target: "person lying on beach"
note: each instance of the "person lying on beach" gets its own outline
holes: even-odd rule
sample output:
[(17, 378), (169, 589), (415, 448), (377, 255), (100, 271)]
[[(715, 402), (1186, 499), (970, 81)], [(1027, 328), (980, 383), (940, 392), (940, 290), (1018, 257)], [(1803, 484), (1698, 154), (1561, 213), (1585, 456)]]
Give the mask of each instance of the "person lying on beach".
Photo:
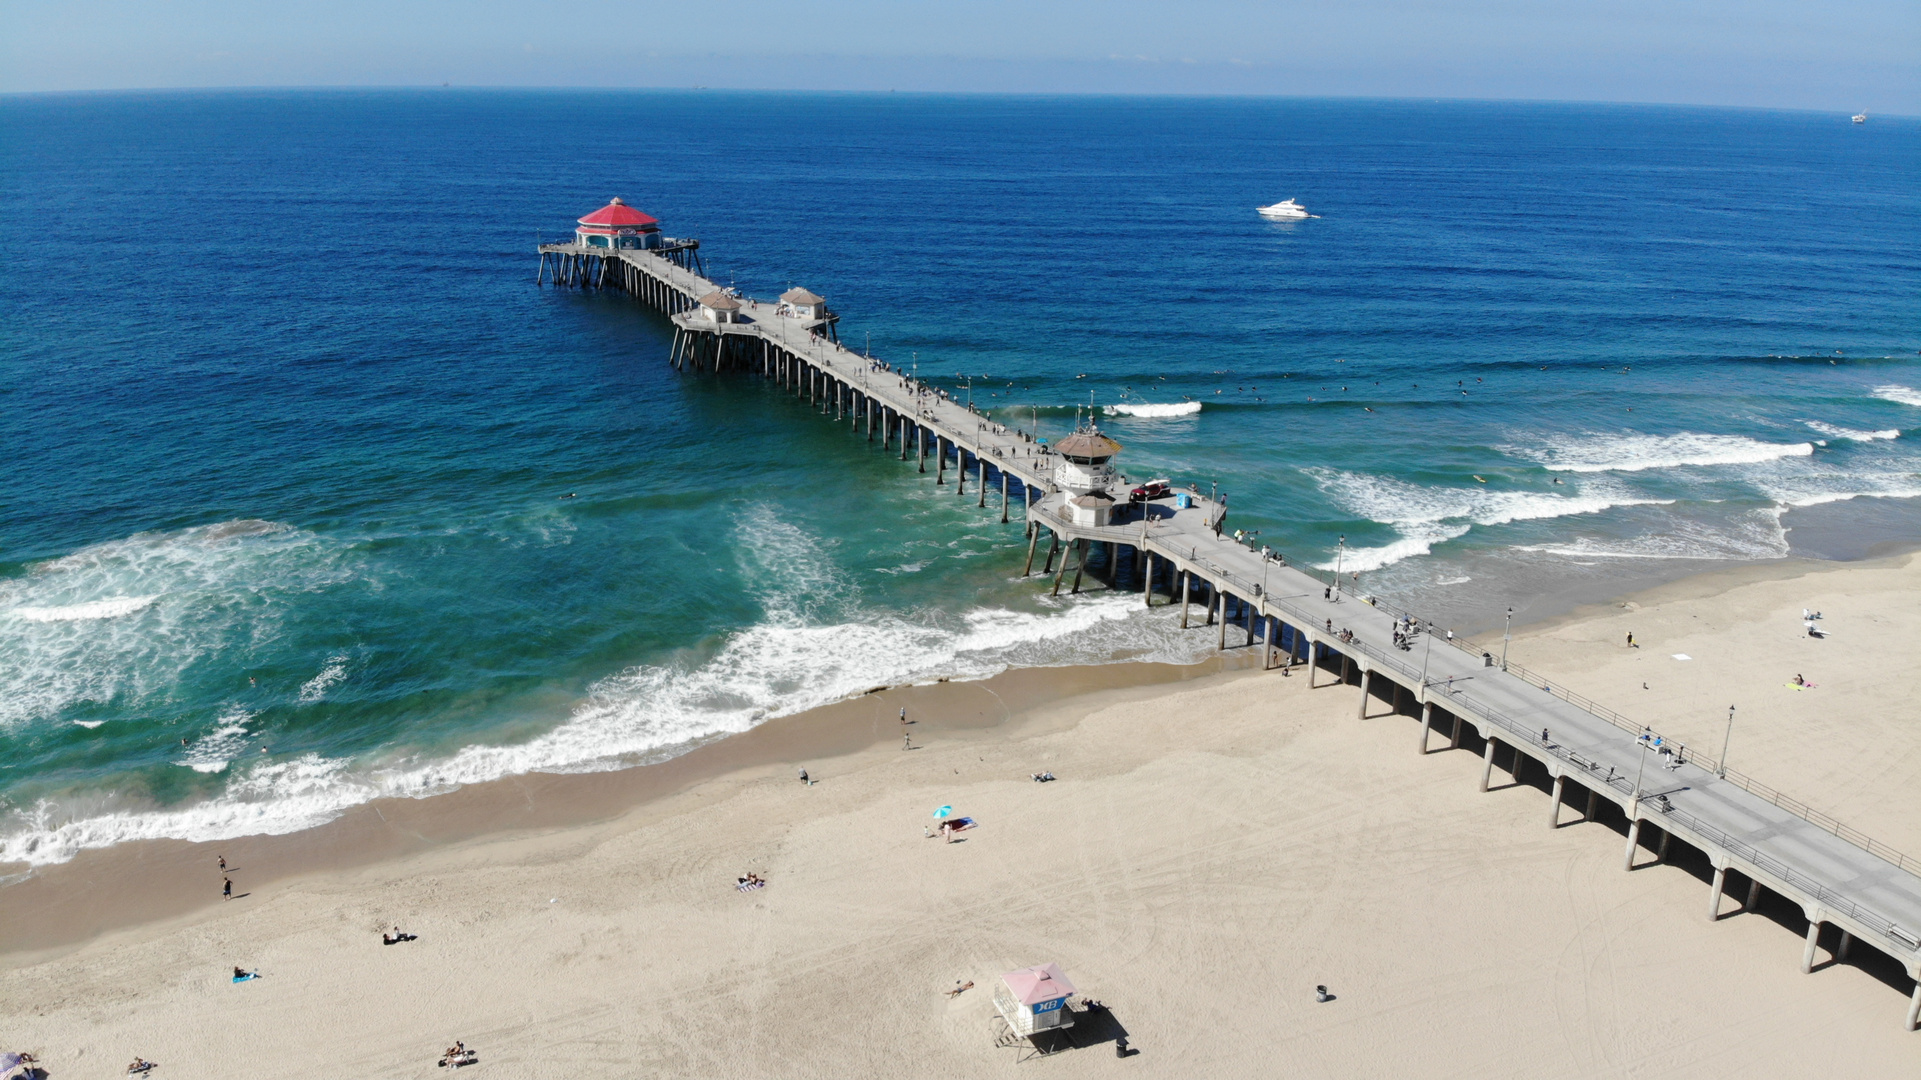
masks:
[(127, 1071), (129, 1075), (140, 1074), (152, 1070), (157, 1065), (137, 1056), (133, 1063), (128, 1066)]
[(975, 984), (971, 981), (957, 982), (955, 987), (945, 992), (948, 997), (955, 997), (969, 989), (973, 988)]
[(1036, 782), (1050, 782), (1056, 779), (1050, 770), (1046, 772), (1036, 773), (1032, 774), (1032, 780)]

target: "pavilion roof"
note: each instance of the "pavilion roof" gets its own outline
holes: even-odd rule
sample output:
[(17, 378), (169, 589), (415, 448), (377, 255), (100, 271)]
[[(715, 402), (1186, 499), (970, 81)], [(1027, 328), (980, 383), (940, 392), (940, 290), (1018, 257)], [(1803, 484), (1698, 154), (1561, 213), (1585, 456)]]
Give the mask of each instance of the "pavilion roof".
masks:
[(583, 225), (616, 226), (643, 226), (659, 224), (657, 219), (626, 204), (616, 196), (603, 208), (578, 219), (579, 223)]

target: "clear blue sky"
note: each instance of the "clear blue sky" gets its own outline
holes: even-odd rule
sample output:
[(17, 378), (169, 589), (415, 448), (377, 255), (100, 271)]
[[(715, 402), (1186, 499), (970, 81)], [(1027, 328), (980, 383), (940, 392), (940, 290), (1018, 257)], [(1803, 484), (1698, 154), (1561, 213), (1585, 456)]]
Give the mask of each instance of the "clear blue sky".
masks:
[(1921, 113), (1921, 0), (1280, 0), (945, 0), (777, 0), (662, 3), (646, 0), (0, 0), (0, 92), (165, 87), (435, 85), (758, 88), (959, 91), (1215, 93), (1459, 97), (1665, 102)]

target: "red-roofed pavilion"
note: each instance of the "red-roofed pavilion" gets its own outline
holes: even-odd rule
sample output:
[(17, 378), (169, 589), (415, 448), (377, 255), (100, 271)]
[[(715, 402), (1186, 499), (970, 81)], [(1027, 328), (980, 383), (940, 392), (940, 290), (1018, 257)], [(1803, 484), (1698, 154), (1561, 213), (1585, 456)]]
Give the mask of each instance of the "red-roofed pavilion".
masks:
[(651, 249), (661, 246), (661, 235), (657, 219), (626, 204), (616, 196), (603, 208), (578, 219), (577, 238), (581, 245), (614, 249), (625, 248)]

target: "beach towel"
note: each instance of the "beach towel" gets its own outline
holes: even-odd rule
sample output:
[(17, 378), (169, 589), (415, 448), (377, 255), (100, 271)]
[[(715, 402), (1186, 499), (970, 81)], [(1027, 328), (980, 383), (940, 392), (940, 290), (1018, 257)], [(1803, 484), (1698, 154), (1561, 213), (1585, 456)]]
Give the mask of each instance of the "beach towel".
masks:
[(258, 973), (249, 973), (242, 975), (237, 975), (232, 977), (232, 983), (240, 983), (253, 980), (258, 977)]

